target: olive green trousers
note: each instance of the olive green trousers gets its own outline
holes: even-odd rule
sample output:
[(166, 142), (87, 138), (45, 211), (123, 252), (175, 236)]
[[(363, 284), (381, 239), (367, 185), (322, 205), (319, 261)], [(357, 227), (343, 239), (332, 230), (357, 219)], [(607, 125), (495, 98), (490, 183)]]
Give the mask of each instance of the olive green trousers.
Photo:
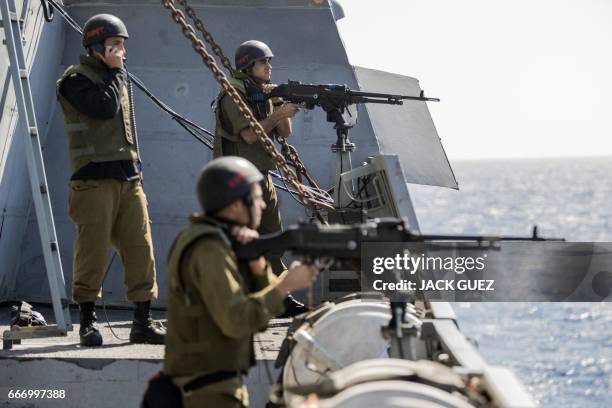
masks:
[[(270, 175), (266, 175), (261, 183), (263, 198), (266, 204), (266, 208), (262, 213), (260, 225), (257, 232), (261, 235), (271, 234), (282, 230), (282, 224), (278, 201), (277, 192)], [(265, 256), (272, 268), (274, 274), (278, 276), (282, 273), (287, 270), (281, 258), (284, 252), (273, 252)]]
[(108, 264), (110, 246), (114, 247), (121, 259), (124, 269), (124, 279), (128, 301), (134, 302), (147, 301), (157, 298), (157, 286), (150, 221), (147, 208), (147, 200), (140, 180), (130, 181), (122, 181), (111, 179), (102, 180), (76, 180), (70, 182), (69, 216), (76, 225), (77, 233), (73, 251), (72, 297), (76, 303), (91, 302), (101, 297), (103, 280)]

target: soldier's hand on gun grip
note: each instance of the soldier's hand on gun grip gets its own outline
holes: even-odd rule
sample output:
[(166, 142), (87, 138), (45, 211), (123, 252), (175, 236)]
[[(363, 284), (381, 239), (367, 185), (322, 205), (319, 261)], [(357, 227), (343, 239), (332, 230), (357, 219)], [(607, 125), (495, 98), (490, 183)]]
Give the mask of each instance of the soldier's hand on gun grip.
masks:
[[(264, 94), (268, 94), (274, 90), (278, 85), (269, 83), (266, 83), (261, 85), (262, 91)], [(273, 103), (277, 103), (282, 102), (282, 98), (280, 97), (273, 97), (271, 98), (270, 98)]]
[(278, 289), (285, 295), (289, 292), (308, 288), (316, 278), (319, 272), (319, 269), (313, 265), (304, 264), (295, 260), (291, 265), (287, 274), (285, 274), (282, 280), (278, 285)]
[[(245, 244), (259, 237), (258, 232), (247, 227), (235, 227), (231, 229), (231, 232), (239, 243)], [(260, 275), (264, 275), (267, 263), (264, 257), (259, 257), (248, 262), (250, 269), (253, 274)]]
[(278, 85), (270, 83), (265, 83), (261, 85), (262, 91), (264, 94), (268, 94), (274, 90)]
[(302, 107), (300, 104), (288, 103), (279, 108), (274, 112), (280, 112), (280, 113), (283, 118), (291, 118), (295, 116), (295, 115)]
[(242, 244), (246, 244), (254, 239), (258, 238), (259, 236), (258, 232), (252, 229), (245, 226), (240, 227), (236, 226), (231, 229), (231, 232), (238, 242)]

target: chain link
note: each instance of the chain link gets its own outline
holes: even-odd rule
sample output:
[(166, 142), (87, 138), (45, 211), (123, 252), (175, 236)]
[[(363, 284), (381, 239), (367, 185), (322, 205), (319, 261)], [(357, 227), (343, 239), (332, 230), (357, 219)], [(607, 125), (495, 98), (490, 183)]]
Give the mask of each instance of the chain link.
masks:
[(205, 41), (210, 45), (212, 50), (220, 59), (222, 64), (226, 69), (230, 75), (233, 74), (234, 70), (229, 59), (225, 56), (221, 48), (216, 42), (210, 33), (206, 29), (201, 19), (197, 15), (195, 11), (192, 7), (188, 5), (186, 1), (177, 0), (183, 7), (188, 15), (194, 23), (195, 27), (201, 32), (203, 36)]
[[(190, 40), (194, 49), (201, 57), (204, 63), (211, 71), (218, 82), (232, 99), (243, 116), (248, 120), (249, 124), (258, 138), (267, 154), (271, 157), (273, 162), (283, 175), (294, 187), (301, 203), (312, 210), (319, 220), (324, 220), (320, 211), (322, 209), (333, 210), (333, 206), (326, 202), (317, 199), (313, 193), (305, 189), (299, 181), (295, 172), (290, 168), (284, 156), (277, 150), (269, 136), (268, 136), (259, 122), (255, 118), (250, 109), (242, 99), (236, 90), (229, 82), (227, 78), (217, 65), (215, 60), (208, 52), (205, 45), (197, 36), (192, 26), (186, 22), (184, 13), (176, 8), (173, 0), (161, 0), (162, 5), (171, 12), (173, 20), (180, 25), (183, 35)], [(186, 0), (176, 0), (185, 8), (189, 7)], [(195, 12), (191, 9), (192, 12), (195, 16)]]

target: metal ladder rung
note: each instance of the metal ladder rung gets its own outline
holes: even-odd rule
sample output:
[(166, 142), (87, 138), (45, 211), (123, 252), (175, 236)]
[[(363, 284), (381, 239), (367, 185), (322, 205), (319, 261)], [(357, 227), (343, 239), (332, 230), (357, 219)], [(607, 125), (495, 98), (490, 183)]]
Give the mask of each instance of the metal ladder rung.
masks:
[(10, 21), (14, 22), (18, 22), (19, 20), (16, 12), (9, 11), (9, 17)]
[(28, 73), (27, 69), (19, 69), (19, 74), (22, 79), (24, 79), (28, 78)]
[[(25, 47), (27, 45), (27, 41), (26, 41), (25, 37), (22, 37), (22, 47)], [(2, 45), (7, 45), (7, 41), (5, 37), (3, 40), (2, 38)], [(0, 20), (0, 27), (2, 27), (2, 23)]]
[(30, 135), (34, 137), (34, 136), (38, 136), (38, 132), (37, 127), (30, 127), (30, 130), (29, 131)]
[[(16, 15), (15, 13), (11, 13), (11, 16), (10, 21), (12, 22), (16, 22), (18, 21), (21, 27), (23, 27), (25, 20), (23, 19), (17, 19)], [(0, 20), (0, 28), (3, 28), (4, 26), (4, 20)]]

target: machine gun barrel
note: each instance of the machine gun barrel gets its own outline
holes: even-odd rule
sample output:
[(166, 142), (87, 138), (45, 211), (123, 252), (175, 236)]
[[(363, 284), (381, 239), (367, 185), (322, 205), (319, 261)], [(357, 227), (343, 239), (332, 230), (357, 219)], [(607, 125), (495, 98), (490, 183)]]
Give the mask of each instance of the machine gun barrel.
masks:
[(298, 81), (288, 81), (288, 83), (279, 85), (275, 88), (266, 96), (269, 98), (276, 97), (280, 97), (288, 102), (304, 104), (308, 109), (312, 109), (316, 106), (321, 106), (324, 110), (339, 109), (344, 108), (350, 105), (362, 103), (372, 103), (398, 105), (402, 105), (404, 100), (429, 101), (439, 102), (439, 98), (429, 98), (424, 96), (424, 92), (422, 90), (419, 96), (409, 96), (369, 92), (353, 91), (346, 85), (330, 84), (319, 85), (311, 84), (303, 84)]
[[(363, 103), (382, 103), (397, 104), (401, 105), (403, 100), (430, 101), (431, 102), (440, 102), (440, 98), (430, 98), (424, 96), (424, 91), (421, 91), (420, 96), (414, 96), (398, 95), (377, 93), (356, 91), (349, 91), (349, 94), (355, 97), (374, 98), (379, 98), (380, 102), (376, 102), (372, 100), (369, 100)], [(383, 101), (386, 99), (388, 102)]]
[(444, 235), (424, 235), (412, 233), (405, 222), (401, 219), (389, 218), (372, 221), (364, 224), (323, 226), (315, 224), (307, 224), (292, 226), (283, 232), (263, 236), (245, 245), (239, 245), (234, 249), (239, 260), (255, 259), (272, 251), (288, 251), (298, 255), (314, 258), (332, 258), (346, 260), (358, 260), (361, 256), (362, 244), (376, 242), (385, 243), (394, 242), (399, 243), (404, 242), (408, 243), (444, 241), (449, 242), (467, 242), (491, 247), (495, 243), (501, 241), (565, 241), (561, 238), (544, 238), (536, 235), (523, 237), (514, 236)]

